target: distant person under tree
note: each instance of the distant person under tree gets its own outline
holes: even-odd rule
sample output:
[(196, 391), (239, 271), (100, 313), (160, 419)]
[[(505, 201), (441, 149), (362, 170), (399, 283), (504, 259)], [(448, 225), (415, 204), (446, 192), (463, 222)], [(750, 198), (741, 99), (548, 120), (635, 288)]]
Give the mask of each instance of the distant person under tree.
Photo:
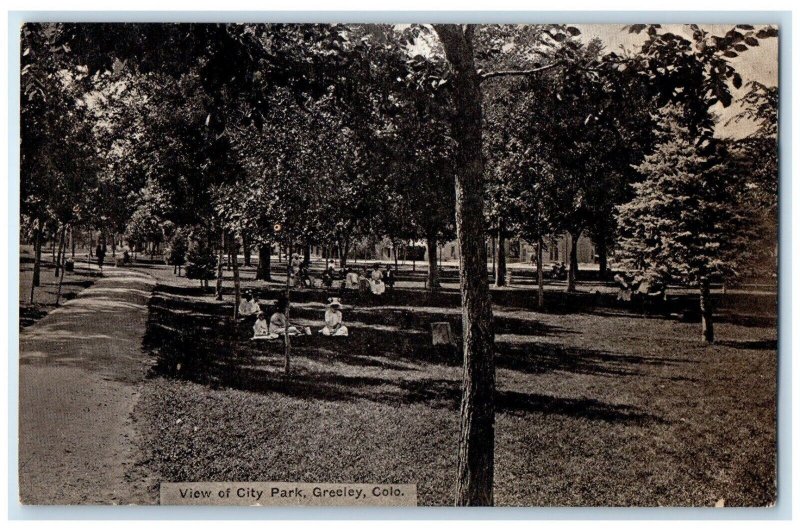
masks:
[(101, 270), (103, 269), (104, 259), (106, 254), (106, 250), (104, 245), (98, 242), (95, 252), (99, 268)]

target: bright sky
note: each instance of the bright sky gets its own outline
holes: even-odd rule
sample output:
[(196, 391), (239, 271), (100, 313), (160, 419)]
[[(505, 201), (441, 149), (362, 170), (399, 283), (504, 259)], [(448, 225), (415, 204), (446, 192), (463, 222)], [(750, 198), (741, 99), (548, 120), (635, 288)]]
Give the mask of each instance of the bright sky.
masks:
[[(743, 89), (733, 90), (734, 103), (726, 109), (720, 103), (713, 109), (721, 117), (716, 132), (721, 136), (741, 137), (749, 133), (752, 128), (749, 124), (725, 123), (741, 109), (736, 102), (746, 91), (746, 84), (750, 81), (756, 81), (768, 86), (778, 86), (778, 38), (760, 39), (758, 47), (753, 47), (728, 61), (743, 77)], [(598, 24), (596, 25), (576, 25), (581, 31), (583, 37), (587, 40), (597, 37), (604, 43), (608, 51), (618, 51), (620, 46), (635, 52), (645, 39), (645, 34), (631, 34), (623, 30), (624, 25), (608, 24)], [(701, 28), (713, 35), (723, 35), (732, 28), (733, 24), (725, 25), (700, 25)], [(663, 25), (665, 31), (690, 37), (692, 31), (685, 25)], [(756, 30), (761, 28), (756, 25)]]
[[(736, 101), (747, 91), (746, 85), (750, 81), (757, 81), (768, 86), (776, 86), (778, 82), (778, 38), (760, 39), (760, 46), (751, 48), (737, 57), (729, 60), (743, 78), (743, 87), (737, 91), (731, 87), (734, 98), (733, 104), (727, 108), (723, 108), (720, 102), (713, 108), (720, 118), (717, 128), (717, 135), (738, 138), (746, 135), (752, 131), (753, 125), (746, 122), (726, 123), (741, 110)], [(634, 52), (638, 50), (646, 36), (642, 34), (632, 34), (625, 30), (623, 24), (575, 24), (582, 32), (581, 38), (587, 41), (597, 37), (604, 43), (607, 51), (618, 51), (621, 46)], [(691, 31), (688, 25), (676, 24), (664, 24), (662, 30), (691, 37)], [(732, 28), (735, 24), (723, 24), (721, 25), (699, 25), (712, 35), (723, 35)], [(421, 39), (416, 42), (413, 51), (424, 54), (430, 53), (430, 44)], [(756, 30), (764, 26), (755, 26)]]

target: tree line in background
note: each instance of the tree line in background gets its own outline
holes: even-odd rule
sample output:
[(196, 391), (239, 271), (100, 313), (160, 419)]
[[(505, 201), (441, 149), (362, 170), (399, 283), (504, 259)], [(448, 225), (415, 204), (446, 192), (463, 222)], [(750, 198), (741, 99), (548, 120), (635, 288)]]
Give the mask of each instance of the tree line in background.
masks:
[[(58, 270), (73, 230), (98, 231), (102, 241), (126, 240), (132, 249), (165, 248), (167, 260), (206, 284), (215, 277), (220, 298), (224, 256), (258, 249), (258, 279), (270, 280), (270, 250), (277, 242), (291, 255), (319, 245), (345, 265), (351, 250), (366, 239), (387, 239), (395, 248), (424, 239), (429, 249), (428, 287), (438, 286), (436, 246), (456, 236), (460, 249), (465, 368), (457, 504), (492, 504), (494, 405), (493, 333), (486, 264), (489, 233), (498, 250), (496, 284), (505, 280), (504, 240), (516, 236), (537, 245), (540, 306), (542, 299), (542, 251), (555, 234), (572, 236), (567, 290), (575, 290), (577, 237), (586, 233), (596, 246), (602, 276), (609, 272), (609, 257), (639, 275), (698, 287), (701, 297), (704, 339), (713, 341), (710, 282), (743, 274), (752, 263), (774, 265), (777, 205), (777, 88), (744, 81), (730, 60), (778, 34), (776, 29), (739, 25), (718, 36), (688, 25), (686, 35), (668, 32), (659, 25), (632, 25), (626, 31), (643, 35), (641, 49), (608, 52), (599, 40), (584, 41), (578, 28), (565, 25), (475, 25), (111, 24), (26, 24), (21, 31), (21, 196), (23, 237), (34, 243), (34, 286), (38, 284), (41, 250), (46, 239), (55, 243)], [(715, 108), (733, 104), (733, 91), (747, 87), (737, 119), (752, 124), (753, 133), (738, 139), (717, 137)], [(238, 261), (233, 259), (236, 299), (238, 295)]]

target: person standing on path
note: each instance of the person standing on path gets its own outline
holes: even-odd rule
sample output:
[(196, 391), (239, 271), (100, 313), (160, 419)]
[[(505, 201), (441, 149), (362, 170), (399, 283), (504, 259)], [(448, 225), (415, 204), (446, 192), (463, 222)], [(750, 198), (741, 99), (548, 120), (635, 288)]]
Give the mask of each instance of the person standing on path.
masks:
[(97, 257), (99, 269), (102, 271), (103, 267), (104, 259), (106, 252), (105, 246), (101, 243), (98, 243), (95, 253)]

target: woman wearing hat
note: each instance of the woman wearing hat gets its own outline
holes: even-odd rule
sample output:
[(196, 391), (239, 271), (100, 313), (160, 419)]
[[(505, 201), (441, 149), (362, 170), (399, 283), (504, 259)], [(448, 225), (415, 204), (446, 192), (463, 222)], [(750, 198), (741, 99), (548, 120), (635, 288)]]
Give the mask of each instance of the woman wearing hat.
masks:
[(334, 297), (327, 300), (329, 300), (325, 314), (325, 327), (320, 330), (320, 333), (326, 336), (348, 336), (348, 329), (343, 323), (343, 315), (342, 317), (340, 298)]
[(244, 317), (258, 314), (260, 311), (259, 305), (253, 298), (252, 292), (246, 291), (243, 299), (240, 303), (239, 308), (239, 315)]

